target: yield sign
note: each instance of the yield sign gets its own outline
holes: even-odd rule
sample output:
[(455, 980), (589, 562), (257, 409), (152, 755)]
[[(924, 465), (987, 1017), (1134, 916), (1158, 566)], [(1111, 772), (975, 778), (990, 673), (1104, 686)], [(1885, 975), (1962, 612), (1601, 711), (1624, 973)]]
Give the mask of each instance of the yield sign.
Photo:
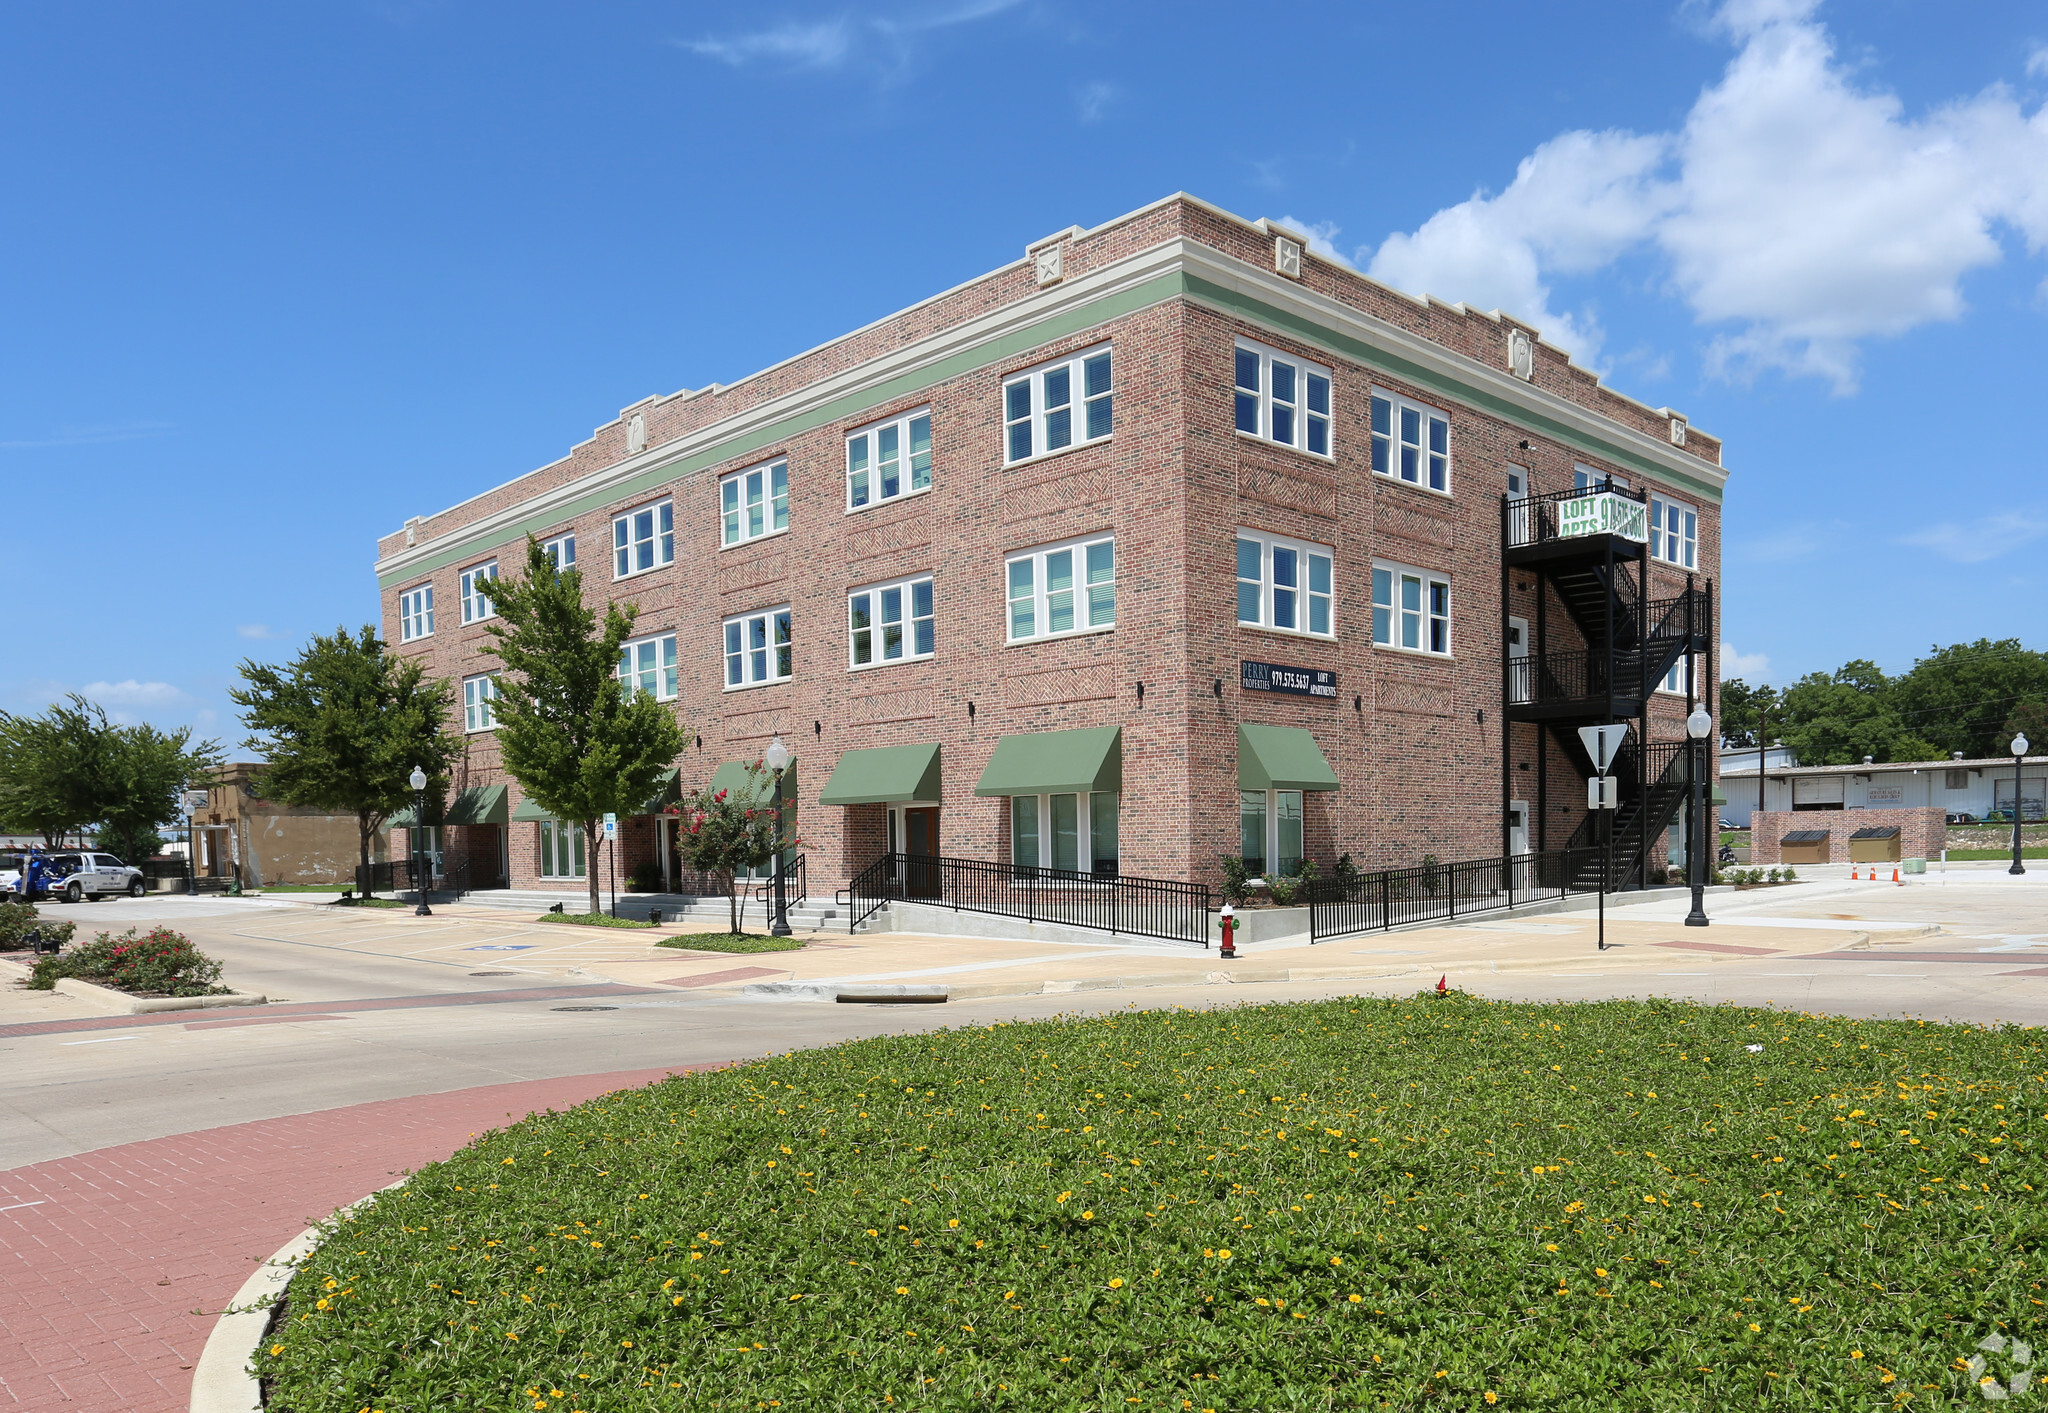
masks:
[(1605, 775), (1630, 729), (1626, 723), (1580, 727), (1578, 733), (1594, 763), (1597, 774)]

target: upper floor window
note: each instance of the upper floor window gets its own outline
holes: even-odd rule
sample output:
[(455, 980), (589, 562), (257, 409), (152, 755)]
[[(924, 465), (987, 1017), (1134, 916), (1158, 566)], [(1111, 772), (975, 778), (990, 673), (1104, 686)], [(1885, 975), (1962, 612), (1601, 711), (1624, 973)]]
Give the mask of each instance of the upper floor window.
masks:
[(495, 612), (485, 592), (485, 585), (498, 577), (498, 565), (493, 561), (461, 572), (459, 584), (462, 622), (466, 624), (490, 617)]
[(1115, 556), (1113, 536), (1105, 535), (1017, 553), (1007, 559), (1008, 638), (1012, 642), (1105, 629), (1115, 626)]
[(1240, 339), (1235, 349), (1235, 424), (1238, 431), (1323, 456), (1330, 456), (1331, 370)]
[(543, 541), (542, 550), (557, 572), (574, 567), (576, 560), (576, 540), (573, 532)]
[(723, 625), (726, 689), (752, 687), (789, 679), (793, 672), (791, 610), (785, 606), (727, 619)]
[(1596, 490), (1611, 487), (1615, 489), (1626, 490), (1630, 487), (1627, 479), (1581, 464), (1574, 464), (1574, 489), (1583, 491), (1591, 489)]
[(1238, 531), (1236, 543), (1237, 577), (1237, 619), (1242, 624), (1317, 635), (1334, 635), (1333, 602), (1333, 551), (1327, 547), (1307, 544), (1251, 531)]
[(934, 654), (933, 577), (924, 576), (900, 582), (861, 589), (849, 594), (850, 665), (855, 668), (890, 662), (929, 658)]
[(1450, 626), (1450, 584), (1443, 575), (1393, 564), (1375, 562), (1372, 572), (1373, 636), (1376, 646), (1436, 655), (1451, 654)]
[(767, 466), (757, 467), (728, 476), (719, 483), (723, 545), (730, 546), (786, 530), (789, 523), (789, 493), (787, 460), (780, 460)]
[(499, 698), (498, 673), (490, 673), (464, 678), (462, 685), (462, 691), (466, 732), (473, 733), (494, 729), (496, 725), (494, 702)]
[(849, 510), (929, 489), (931, 482), (931, 420), (928, 408), (852, 434), (847, 441), (847, 506)]
[(1448, 417), (1444, 413), (1391, 394), (1374, 393), (1371, 400), (1372, 466), (1373, 472), (1443, 493), (1449, 493)]
[(1652, 496), (1650, 502), (1650, 551), (1653, 557), (1689, 571), (1697, 567), (1697, 512), (1693, 507), (1658, 496)]
[(1005, 380), (1003, 388), (1007, 462), (1016, 462), (1110, 436), (1113, 429), (1113, 386), (1111, 349), (1104, 345)]
[(1656, 690), (1674, 694), (1686, 694), (1689, 690), (1689, 681), (1694, 670), (1694, 658), (1692, 654), (1681, 654), (1659, 681)]
[(645, 692), (661, 700), (672, 700), (678, 693), (678, 676), (676, 638), (674, 634), (665, 634), (622, 643), (616, 675), (629, 690)]
[(672, 501), (664, 500), (628, 512), (614, 519), (615, 579), (674, 562), (674, 530)]
[(428, 583), (402, 593), (399, 597), (401, 641), (410, 641), (434, 634), (433, 585)]

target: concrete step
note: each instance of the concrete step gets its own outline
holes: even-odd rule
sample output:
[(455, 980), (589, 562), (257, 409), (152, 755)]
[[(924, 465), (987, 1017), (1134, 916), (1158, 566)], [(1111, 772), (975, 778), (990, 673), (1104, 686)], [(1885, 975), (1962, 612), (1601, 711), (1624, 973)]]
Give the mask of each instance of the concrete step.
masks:
[[(729, 922), (730, 904), (725, 897), (651, 893), (620, 893), (615, 900), (619, 917), (644, 919), (651, 910), (659, 910), (665, 919), (712, 923)], [(501, 889), (472, 891), (461, 896), (462, 903), (524, 912), (538, 917), (560, 903), (565, 911), (582, 913), (588, 906), (588, 892)], [(832, 902), (812, 901), (787, 908), (792, 927), (820, 929), (844, 917)], [(749, 927), (765, 925), (766, 911), (761, 900), (745, 898), (742, 925)], [(600, 894), (601, 905), (609, 910), (614, 898), (608, 890)]]

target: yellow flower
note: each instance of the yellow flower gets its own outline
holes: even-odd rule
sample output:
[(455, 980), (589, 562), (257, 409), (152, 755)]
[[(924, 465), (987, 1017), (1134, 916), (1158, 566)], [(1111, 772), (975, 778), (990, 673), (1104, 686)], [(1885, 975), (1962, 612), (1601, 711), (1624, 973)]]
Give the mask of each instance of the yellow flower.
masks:
[(896, 1287), (896, 1293), (900, 1295), (906, 1295), (910, 1293), (908, 1287)]
[(1486, 1403), (1490, 1405), (1494, 1404), (1498, 1402), (1498, 1396), (1491, 1390), (1485, 1392), (1483, 1396)]
[(1071, 1191), (1064, 1191), (1057, 1195), (1055, 1201), (1058, 1203), (1065, 1203), (1072, 1195)]
[(1343, 1265), (1341, 1257), (1331, 1257), (1329, 1263), (1331, 1266), (1336, 1267)]
[(275, 1356), (281, 1354), (283, 1349), (282, 1344), (274, 1344), (270, 1350), (270, 1355)]
[(1091, 1211), (1083, 1211), (1082, 1216), (1083, 1220), (1092, 1220), (1094, 1213)]
[(511, 1332), (505, 1332), (505, 1338), (516, 1342), (519, 1338), (518, 1334)]
[(1270, 1302), (1264, 1298), (1256, 1298), (1255, 1302), (1258, 1306), (1265, 1307), (1270, 1307)]
[(1231, 1258), (1232, 1254), (1231, 1250), (1227, 1248), (1219, 1248), (1216, 1254), (1219, 1259), (1227, 1260)]
[(948, 1228), (958, 1228), (960, 1224), (959, 1219), (950, 1219), (948, 1222)]
[(1596, 1267), (1596, 1276), (1605, 1277), (1608, 1275), (1608, 1271), (1604, 1268)]
[(1121, 1289), (1125, 1283), (1122, 1278), (1113, 1278), (1109, 1283), (1109, 1289)]
[(1348, 1297), (1349, 1303), (1362, 1303), (1362, 1296), (1354, 1293)]
[(1751, 1332), (1761, 1332), (1760, 1324), (1753, 1322), (1751, 1322), (1748, 1327)]
[(626, 1348), (633, 1348), (633, 1342), (629, 1340), (621, 1341), (621, 1347)]
[(1858, 1350), (1852, 1350), (1849, 1357), (1854, 1360), (1861, 1360), (1864, 1356), (1862, 1351)]
[(1560, 1249), (1556, 1243), (1546, 1243), (1544, 1249), (1548, 1252), (1555, 1253)]

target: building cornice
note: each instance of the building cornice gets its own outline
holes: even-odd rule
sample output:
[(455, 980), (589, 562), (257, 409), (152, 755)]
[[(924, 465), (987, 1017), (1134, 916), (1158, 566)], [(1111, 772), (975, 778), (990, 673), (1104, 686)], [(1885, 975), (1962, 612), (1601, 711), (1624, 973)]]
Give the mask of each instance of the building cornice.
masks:
[(485, 515), (459, 528), (375, 561), (380, 587), (390, 588), (570, 520), (736, 459), (753, 455), (821, 425), (856, 418), (870, 409), (1152, 305), (1185, 297), (1405, 379), (1445, 398), (1511, 419), (1580, 451), (1650, 474), (1718, 500), (1727, 472), (1652, 437), (1370, 315), (1184, 237), (1175, 237), (645, 450)]

